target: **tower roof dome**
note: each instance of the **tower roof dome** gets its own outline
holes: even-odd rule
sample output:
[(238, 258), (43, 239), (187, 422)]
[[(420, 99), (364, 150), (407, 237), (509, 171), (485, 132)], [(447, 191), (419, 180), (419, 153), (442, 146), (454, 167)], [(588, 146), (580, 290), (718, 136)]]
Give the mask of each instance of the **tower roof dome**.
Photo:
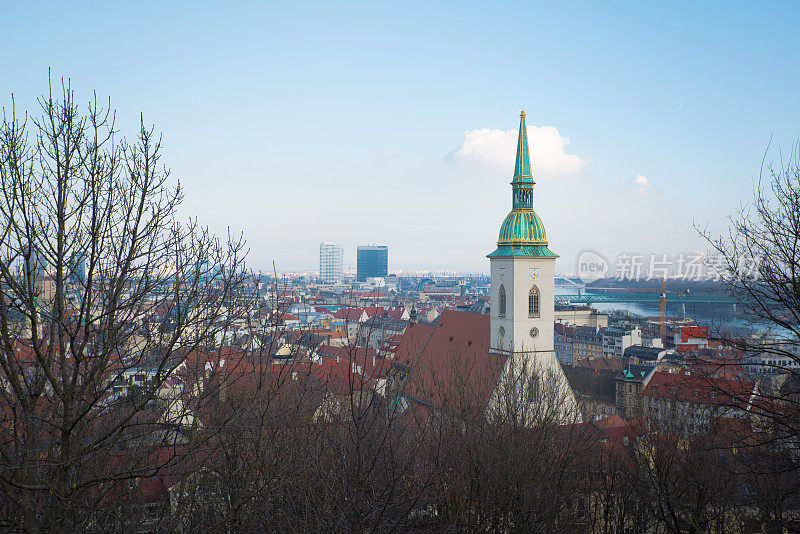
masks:
[(501, 226), (497, 243), (498, 247), (489, 257), (500, 256), (541, 256), (556, 257), (557, 255), (548, 249), (548, 245), (544, 225), (540, 218), (533, 209), (533, 188), (535, 184), (533, 180), (525, 119), (525, 111), (520, 113), (520, 126), (514, 176), (512, 181), (513, 201), (512, 210), (506, 217)]
[(504, 220), (500, 229), (498, 240), (498, 245), (547, 245), (547, 240), (544, 226), (539, 216), (532, 210), (512, 210)]

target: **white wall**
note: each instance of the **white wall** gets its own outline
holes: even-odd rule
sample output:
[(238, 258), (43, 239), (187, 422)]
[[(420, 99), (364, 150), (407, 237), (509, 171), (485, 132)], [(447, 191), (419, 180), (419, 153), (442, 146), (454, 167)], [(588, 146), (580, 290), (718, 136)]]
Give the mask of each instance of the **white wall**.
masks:
[[(503, 350), (526, 351), (554, 351), (553, 331), (554, 319), (554, 276), (555, 258), (504, 257), (491, 259), (491, 274), (492, 278), (491, 291), (491, 347)], [(528, 297), (530, 289), (534, 284), (538, 287), (540, 295), (539, 318), (528, 318)], [(499, 289), (501, 284), (506, 288), (506, 318), (499, 317)], [(539, 278), (535, 281), (531, 279), (531, 269), (539, 269)], [(533, 327), (538, 328), (538, 336), (531, 337), (530, 332)], [(501, 325), (506, 333), (500, 338), (499, 331)], [(504, 268), (505, 272), (501, 280), (501, 272)]]

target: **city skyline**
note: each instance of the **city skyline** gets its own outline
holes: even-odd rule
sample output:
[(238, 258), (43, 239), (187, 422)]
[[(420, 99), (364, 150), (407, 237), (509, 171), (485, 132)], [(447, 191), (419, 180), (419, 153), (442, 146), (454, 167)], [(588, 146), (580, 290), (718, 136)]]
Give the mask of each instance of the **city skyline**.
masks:
[[(287, 271), (315, 270), (320, 240), (334, 240), (353, 253), (358, 244), (381, 241), (393, 249), (392, 269), (488, 272), (486, 256), (497, 237), (493, 224), (510, 207), (502, 187), (511, 181), (516, 117), (522, 108), (528, 115), (538, 212), (547, 220), (559, 272), (571, 272), (578, 252), (589, 247), (610, 258), (622, 252), (679, 254), (707, 250), (693, 225), (724, 232), (728, 216), (749, 200), (763, 160), (776, 162), (792, 145), (800, 113), (793, 103), (800, 70), (793, 52), (800, 44), (792, 25), (800, 7), (780, 2), (768, 11), (748, 4), (728, 4), (723, 11), (709, 5), (631, 6), (623, 11), (587, 4), (583, 10), (510, 4), (455, 10), (446, 4), (424, 7), (425, 17), (391, 6), (333, 8), (316, 4), (317, 18), (308, 19), (304, 6), (246, 4), (189, 9), (174, 5), (141, 10), (120, 5), (92, 14), (67, 5), (3, 5), (0, 12), (7, 20), (39, 20), (36, 26), (10, 25), (0, 38), (9, 58), (0, 82), (6, 110), (14, 91), (17, 110), (33, 110), (50, 68), (54, 82), (68, 76), (80, 102), (87, 102), (95, 88), (100, 101), (110, 96), (121, 132), (134, 132), (140, 112), (164, 134), (165, 163), (181, 182), (186, 198), (181, 214), (209, 225), (218, 234), (242, 232), (250, 245), (250, 263), (256, 269)], [(64, 33), (82, 22), (93, 24), (93, 32)]]
[(6, 52), (0, 90), (7, 94), (0, 126), (0, 452), (2, 526), (26, 532), (795, 532), (800, 525), (800, 142), (798, 4), (710, 4), (356, 3), (187, 3), (0, 3), (0, 44)]

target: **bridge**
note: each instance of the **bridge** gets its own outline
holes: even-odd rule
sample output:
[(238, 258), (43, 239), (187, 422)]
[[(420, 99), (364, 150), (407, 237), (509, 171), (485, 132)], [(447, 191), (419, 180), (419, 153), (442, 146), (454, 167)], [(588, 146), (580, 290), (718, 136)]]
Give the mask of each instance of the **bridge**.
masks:
[[(588, 293), (584, 292), (572, 294), (555, 294), (555, 302), (561, 304), (584, 304), (589, 305), (597, 303), (648, 303), (659, 304), (661, 297), (660, 292), (622, 292), (605, 291), (601, 293)], [(716, 304), (735, 305), (738, 301), (728, 294), (722, 293), (668, 293), (666, 297), (667, 303), (692, 304)]]

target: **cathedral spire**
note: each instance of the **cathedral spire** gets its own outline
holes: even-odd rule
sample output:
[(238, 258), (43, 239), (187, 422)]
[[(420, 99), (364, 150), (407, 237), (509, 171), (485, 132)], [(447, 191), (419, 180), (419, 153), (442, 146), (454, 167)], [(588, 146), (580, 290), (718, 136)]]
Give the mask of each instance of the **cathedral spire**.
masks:
[(558, 256), (548, 249), (548, 244), (543, 223), (534, 210), (533, 193), (535, 183), (532, 176), (532, 171), (524, 110), (520, 115), (520, 127), (514, 178), (511, 183), (512, 189), (512, 211), (508, 214), (501, 227), (497, 244), (498, 248), (487, 256), (491, 258), (505, 256), (556, 257)]
[(520, 115), (520, 122), (518, 142), (514, 178), (531, 178), (532, 182), (532, 176), (526, 124), (524, 111), (522, 111)]
[(532, 178), (532, 174), (526, 124), (525, 119), (525, 113), (523, 110), (520, 115), (520, 125), (514, 176), (511, 183), (513, 192), (513, 210), (533, 210), (533, 187), (535, 183)]

